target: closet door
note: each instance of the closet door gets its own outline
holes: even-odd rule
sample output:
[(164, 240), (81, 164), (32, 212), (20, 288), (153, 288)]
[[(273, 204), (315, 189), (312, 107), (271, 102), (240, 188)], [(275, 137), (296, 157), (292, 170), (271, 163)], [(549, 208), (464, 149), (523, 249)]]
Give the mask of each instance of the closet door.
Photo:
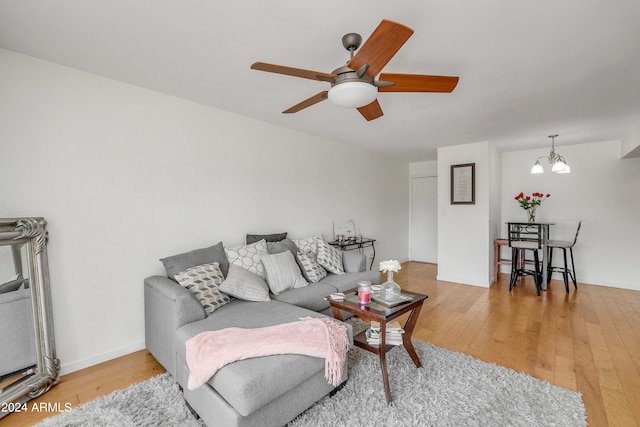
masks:
[(411, 179), (411, 212), (410, 235), (410, 260), (431, 263), (437, 263), (437, 226), (438, 222), (437, 213), (437, 177), (415, 177)]

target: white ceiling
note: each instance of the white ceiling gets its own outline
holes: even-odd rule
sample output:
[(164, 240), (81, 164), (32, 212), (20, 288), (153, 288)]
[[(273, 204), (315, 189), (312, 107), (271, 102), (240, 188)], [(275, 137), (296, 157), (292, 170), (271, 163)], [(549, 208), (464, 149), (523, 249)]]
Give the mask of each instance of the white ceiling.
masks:
[[(192, 0), (0, 0), (0, 47), (300, 131), (367, 148), (410, 161), (436, 159), (436, 147), (490, 140), (503, 150), (549, 147), (547, 135), (558, 132), (557, 146), (626, 138), (634, 125), (640, 126), (640, 1), (634, 0), (448, 0), (362, 1), (238, 0), (234, 1)], [(251, 63), (258, 61), (328, 72), (346, 63), (348, 55), (340, 40), (346, 32), (359, 32), (365, 40), (382, 19), (391, 19), (413, 28), (415, 33), (382, 72), (390, 72), (461, 76), (454, 93), (380, 93), (378, 98), (386, 115), (367, 123), (356, 110), (344, 109), (325, 101), (295, 114), (283, 115), (281, 111), (330, 86), (326, 83), (250, 70)]]

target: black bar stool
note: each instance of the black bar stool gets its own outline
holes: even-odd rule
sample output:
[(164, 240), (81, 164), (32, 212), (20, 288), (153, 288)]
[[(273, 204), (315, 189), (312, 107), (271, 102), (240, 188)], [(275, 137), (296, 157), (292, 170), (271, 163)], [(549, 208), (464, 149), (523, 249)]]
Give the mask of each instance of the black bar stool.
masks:
[[(517, 223), (508, 223), (508, 241), (509, 245), (512, 249), (512, 267), (509, 290), (511, 291), (519, 277), (529, 275), (533, 276), (538, 297), (540, 294), (542, 283), (542, 273), (539, 260), (539, 250), (542, 249), (542, 226), (539, 224)], [(525, 259), (525, 250), (532, 250), (534, 258), (534, 270), (526, 269), (526, 262), (518, 262), (519, 259)]]
[[(573, 242), (569, 241), (555, 240), (549, 240), (547, 245), (549, 258), (547, 273), (547, 284), (549, 284), (553, 272), (560, 272), (563, 276), (566, 292), (569, 293), (568, 276), (570, 276), (576, 290), (577, 288), (577, 284), (575, 272), (574, 260), (572, 248), (576, 244), (582, 221), (581, 219), (578, 224)], [(562, 249), (563, 253), (564, 263), (564, 267), (554, 267), (552, 263), (553, 249)], [(567, 250), (569, 250), (571, 261), (571, 269), (568, 268), (567, 257)]]

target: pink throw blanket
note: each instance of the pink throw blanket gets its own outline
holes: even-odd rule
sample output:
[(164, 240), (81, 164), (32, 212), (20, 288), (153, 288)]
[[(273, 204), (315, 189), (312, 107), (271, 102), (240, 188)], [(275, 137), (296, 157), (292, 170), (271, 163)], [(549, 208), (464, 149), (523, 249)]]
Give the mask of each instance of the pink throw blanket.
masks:
[(316, 357), (325, 358), (325, 377), (331, 385), (337, 386), (340, 382), (349, 345), (346, 327), (330, 318), (317, 318), (305, 317), (300, 321), (268, 327), (251, 329), (233, 328), (201, 333), (186, 341), (186, 361), (190, 371), (188, 382), (188, 389), (193, 390), (204, 384), (221, 368), (228, 363), (254, 357), (281, 354), (301, 354)]

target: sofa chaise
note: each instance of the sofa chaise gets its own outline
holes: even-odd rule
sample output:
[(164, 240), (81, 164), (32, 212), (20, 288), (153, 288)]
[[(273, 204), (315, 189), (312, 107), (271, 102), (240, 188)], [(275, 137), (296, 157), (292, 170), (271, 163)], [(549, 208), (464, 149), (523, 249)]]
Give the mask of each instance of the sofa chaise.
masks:
[[(326, 277), (313, 277), (313, 270), (304, 261), (305, 242), (284, 239), (268, 242), (264, 240), (246, 245), (242, 250), (252, 245), (260, 245), (267, 248), (268, 256), (262, 255), (266, 267), (276, 254), (281, 259), (292, 259), (293, 252), (297, 252), (296, 263), (307, 283), (310, 276), (316, 282), (273, 292), (271, 274), (266, 274), (269, 288), (268, 297), (252, 295), (257, 275), (238, 265), (246, 266), (246, 259), (238, 261), (236, 252), (229, 250), (221, 244), (162, 259), (168, 277), (158, 275), (147, 277), (144, 281), (146, 347), (182, 387), (186, 401), (208, 426), (283, 426), (336, 388), (325, 380), (324, 359), (296, 354), (285, 354), (239, 360), (223, 367), (204, 385), (194, 390), (187, 389), (189, 370), (186, 363), (185, 346), (186, 341), (202, 332), (220, 330), (231, 327), (257, 328), (293, 322), (305, 317), (319, 317), (332, 316), (329, 304), (324, 298), (334, 292), (341, 292), (357, 286), (358, 281), (365, 280), (378, 283), (381, 275), (376, 271), (367, 271), (365, 256), (355, 251), (338, 252), (344, 274), (326, 273)], [(180, 284), (181, 272), (193, 270), (206, 263), (216, 263), (224, 277), (220, 289), (227, 299), (210, 313), (193, 291)], [(346, 381), (348, 374), (345, 360), (342, 382)], [(353, 341), (350, 325), (346, 324), (351, 345)]]

